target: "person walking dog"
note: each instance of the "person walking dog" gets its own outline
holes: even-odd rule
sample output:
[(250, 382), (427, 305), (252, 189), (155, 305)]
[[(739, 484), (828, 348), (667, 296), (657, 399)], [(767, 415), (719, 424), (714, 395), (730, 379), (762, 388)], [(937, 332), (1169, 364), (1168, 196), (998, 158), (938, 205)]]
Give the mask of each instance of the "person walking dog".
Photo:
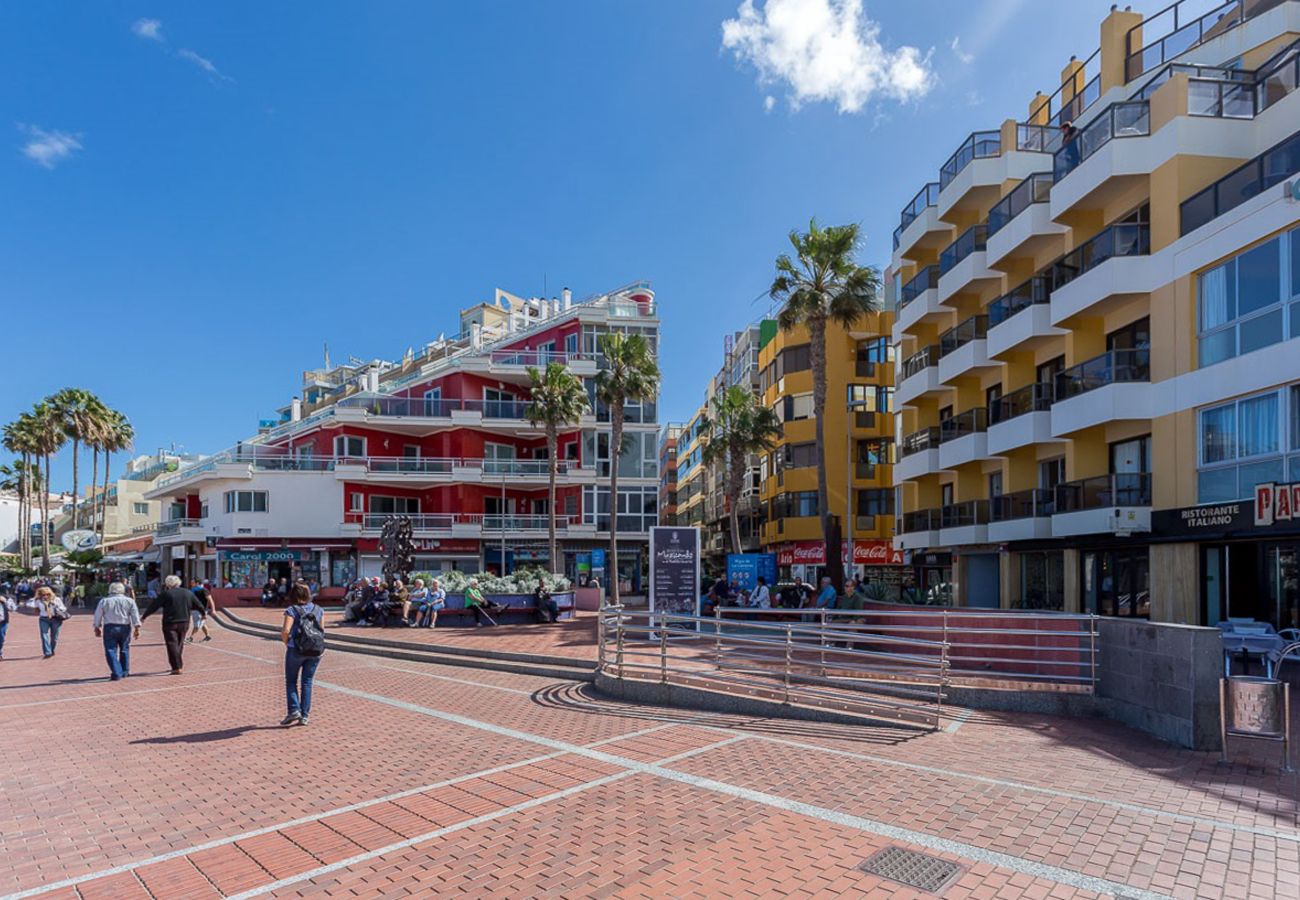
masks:
[(156, 611), (162, 609), (162, 630), (172, 676), (183, 672), (183, 655), (184, 639), (189, 628), (191, 611), (203, 613), (206, 609), (193, 593), (183, 587), (181, 579), (175, 575), (169, 575), (163, 580), (164, 590), (155, 598), (151, 600), (140, 620), (146, 619)]
[(280, 636), (286, 647), (285, 673), (287, 713), (280, 725), (307, 725), (312, 703), (312, 686), (315, 674), (324, 650), (323, 609), (313, 602), (310, 590), (304, 584), (297, 584), (290, 590), (291, 605), (286, 609)]
[(93, 622), (95, 635), (102, 638), (111, 680), (116, 681), (129, 676), (129, 648), (132, 637), (139, 638), (141, 619), (136, 601), (126, 596), (125, 586), (120, 582), (112, 582), (109, 587), (107, 595), (99, 601), (94, 613)]

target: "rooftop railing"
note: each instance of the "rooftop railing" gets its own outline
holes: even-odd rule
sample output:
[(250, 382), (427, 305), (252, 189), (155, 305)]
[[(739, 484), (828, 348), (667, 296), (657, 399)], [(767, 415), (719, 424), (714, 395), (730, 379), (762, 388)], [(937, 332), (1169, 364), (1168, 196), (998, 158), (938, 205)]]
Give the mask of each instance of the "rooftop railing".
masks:
[(973, 132), (957, 149), (943, 165), (940, 171), (940, 189), (946, 188), (960, 172), (976, 159), (996, 157), (1001, 154), (1001, 141), (1000, 130)]
[(939, 443), (944, 443), (973, 434), (982, 433), (987, 430), (987, 409), (981, 405), (949, 417), (940, 423), (940, 432)]
[(1034, 412), (1048, 411), (1055, 399), (1055, 386), (1049, 383), (1035, 382), (1007, 394), (992, 403), (989, 410), (990, 424), (995, 425)]
[(1050, 303), (1050, 279), (1044, 275), (1037, 275), (990, 303), (986, 310), (990, 329), (1007, 320), (1016, 314), (1033, 305)]
[(1237, 207), (1251, 198), (1300, 173), (1300, 132), (1297, 132), (1276, 146), (1238, 168), (1185, 201), (1180, 205), (1181, 234), (1185, 235)]
[(997, 522), (1052, 515), (1055, 510), (1055, 490), (1035, 488), (1001, 495), (990, 499), (990, 521)]
[(942, 333), (939, 340), (939, 356), (944, 357), (974, 340), (980, 340), (986, 338), (988, 326), (988, 317), (984, 314), (977, 314), (968, 318), (952, 328)]
[(902, 364), (902, 378), (905, 379), (919, 373), (929, 366), (936, 365), (939, 357), (939, 345), (935, 344), (923, 348), (905, 359)]
[(1051, 188), (1054, 182), (1053, 172), (1039, 172), (1031, 174), (991, 208), (987, 220), (987, 237), (991, 237), (1031, 205), (1037, 203), (1045, 203), (1049, 201)]
[(1118, 223), (1110, 226), (1051, 265), (1048, 270), (1052, 291), (1057, 290), (1111, 258), (1148, 255), (1150, 251), (1150, 225), (1143, 223)]
[(940, 185), (937, 181), (926, 184), (911, 201), (903, 209), (900, 215), (900, 223), (894, 233), (894, 249), (898, 248), (901, 235), (911, 223), (923, 213), (926, 208), (937, 206)]
[(1056, 376), (1055, 399), (1059, 401), (1075, 397), (1095, 389), (1112, 384), (1150, 382), (1150, 350), (1146, 348), (1112, 350), (1063, 371)]
[(931, 426), (905, 436), (901, 442), (900, 451), (901, 456), (905, 457), (923, 451), (937, 448), (940, 441), (940, 428), (936, 426)]
[(511, 400), (408, 398), (370, 395), (344, 398), (337, 403), (338, 408), (363, 408), (368, 414), (378, 416), (433, 418), (446, 418), (459, 411), (480, 413), (484, 419), (523, 419), (530, 405), (529, 401)]
[(981, 252), (986, 249), (987, 229), (986, 225), (981, 223), (970, 227), (960, 235), (947, 247), (941, 252), (939, 268), (941, 275), (946, 273), (975, 252)]
[(1282, 4), (1284, 0), (1179, 0), (1164, 9), (1146, 18), (1126, 34), (1126, 79), (1130, 81), (1197, 46), (1207, 40), (1225, 33), (1246, 21)]
[(1026, 123), (1017, 123), (1017, 150), (1027, 152), (1033, 152), (1054, 153), (1060, 146), (1061, 139), (1059, 127)]
[(1100, 113), (1070, 140), (1063, 143), (1054, 156), (1054, 179), (1059, 182), (1106, 144), (1116, 139), (1146, 136), (1150, 135), (1150, 111), (1149, 100), (1115, 102)]
[(902, 287), (900, 294), (900, 309), (904, 307), (926, 290), (937, 289), (940, 272), (938, 265), (931, 265), (923, 269)]
[(1041, 114), (1045, 114), (1048, 126), (1058, 128), (1066, 122), (1078, 120), (1100, 97), (1100, 47), (1082, 63), (1078, 72), (1058, 87), (1056, 91), (1035, 108), (1031, 117), (1036, 119)]
[(1055, 490), (1055, 514), (1112, 507), (1139, 507), (1150, 506), (1152, 502), (1152, 475), (1148, 473), (1114, 473), (1057, 484)]

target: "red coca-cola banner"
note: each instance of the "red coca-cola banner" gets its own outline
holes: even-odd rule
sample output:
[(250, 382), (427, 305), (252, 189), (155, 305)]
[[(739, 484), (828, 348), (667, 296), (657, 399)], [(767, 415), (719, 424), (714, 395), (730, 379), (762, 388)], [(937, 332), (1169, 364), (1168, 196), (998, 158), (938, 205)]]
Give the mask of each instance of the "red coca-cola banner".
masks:
[[(858, 565), (874, 566), (903, 565), (903, 551), (893, 548), (891, 541), (879, 540), (854, 542), (854, 563)], [(785, 545), (778, 550), (778, 564), (782, 566), (801, 565), (825, 565), (824, 542), (804, 541)]]

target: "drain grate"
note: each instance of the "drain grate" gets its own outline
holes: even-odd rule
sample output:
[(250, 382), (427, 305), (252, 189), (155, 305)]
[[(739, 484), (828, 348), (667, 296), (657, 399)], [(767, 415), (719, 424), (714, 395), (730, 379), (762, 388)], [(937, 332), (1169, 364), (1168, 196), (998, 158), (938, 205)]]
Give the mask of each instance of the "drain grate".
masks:
[(960, 866), (949, 861), (917, 852), (896, 847), (890, 847), (879, 851), (858, 866), (861, 871), (886, 879), (908, 885), (933, 894), (938, 894), (952, 882), (963, 871)]

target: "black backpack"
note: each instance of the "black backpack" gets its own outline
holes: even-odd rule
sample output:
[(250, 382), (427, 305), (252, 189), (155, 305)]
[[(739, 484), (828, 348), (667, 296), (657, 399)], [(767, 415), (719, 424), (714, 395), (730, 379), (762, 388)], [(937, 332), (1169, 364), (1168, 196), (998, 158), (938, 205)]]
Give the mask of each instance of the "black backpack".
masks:
[(294, 649), (300, 657), (318, 657), (322, 655), (325, 648), (325, 636), (320, 622), (307, 606), (300, 605), (295, 607), (295, 625), (291, 634), (291, 638)]

